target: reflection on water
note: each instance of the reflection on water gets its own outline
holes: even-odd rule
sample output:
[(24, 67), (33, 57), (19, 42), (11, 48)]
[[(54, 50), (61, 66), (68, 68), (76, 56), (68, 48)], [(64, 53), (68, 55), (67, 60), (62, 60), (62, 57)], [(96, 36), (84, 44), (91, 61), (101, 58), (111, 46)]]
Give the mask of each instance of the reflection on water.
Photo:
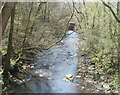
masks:
[(77, 33), (72, 31), (70, 31), (66, 32), (67, 36), (61, 41), (65, 44), (59, 45), (57, 45), (46, 51), (43, 51), (44, 55), (40, 56), (38, 55), (37, 59), (36, 59), (35, 63), (37, 63), (37, 66), (35, 70), (31, 71), (31, 75), (32, 75), (31, 81), (29, 81), (25, 83), (27, 85), (23, 86), (16, 87), (14, 91), (17, 92), (22, 92), (26, 93), (29, 92), (36, 93), (76, 93), (77, 91), (76, 84), (70, 81), (66, 81), (62, 79), (64, 79), (66, 75), (70, 74), (74, 76), (75, 76), (76, 73), (78, 60), (77, 55), (77, 48), (78, 40), (78, 35)]

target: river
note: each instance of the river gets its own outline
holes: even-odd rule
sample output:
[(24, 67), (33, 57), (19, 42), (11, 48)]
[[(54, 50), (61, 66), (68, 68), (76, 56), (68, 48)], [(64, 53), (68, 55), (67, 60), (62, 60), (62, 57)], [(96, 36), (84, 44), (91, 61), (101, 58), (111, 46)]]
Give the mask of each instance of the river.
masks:
[[(78, 49), (77, 45), (79, 40), (77, 32), (69, 31), (65, 33), (67, 34), (66, 36), (61, 42), (61, 44), (59, 44), (53, 47), (48, 50), (44, 50), (42, 54), (41, 53), (37, 55), (37, 57), (34, 63), (36, 66), (31, 72), (31, 78), (29, 81), (25, 82), (25, 85), (21, 85), (15, 88), (13, 92), (18, 93), (76, 93), (78, 92), (77, 89), (75, 82), (74, 83), (74, 78), (76, 74), (77, 70), (78, 59), (77, 54)], [(72, 80), (65, 80), (66, 76), (70, 77), (70, 78), (74, 77), (73, 78)]]

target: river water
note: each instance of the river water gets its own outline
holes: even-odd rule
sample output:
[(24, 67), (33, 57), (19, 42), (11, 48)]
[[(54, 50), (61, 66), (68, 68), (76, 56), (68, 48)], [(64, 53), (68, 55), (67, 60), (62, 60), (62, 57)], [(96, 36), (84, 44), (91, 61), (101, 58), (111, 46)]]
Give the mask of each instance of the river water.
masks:
[(19, 93), (75, 93), (79, 92), (77, 90), (76, 84), (72, 81), (66, 81), (65, 79), (67, 74), (68, 75), (71, 77), (73, 77), (76, 75), (77, 69), (78, 58), (77, 55), (78, 48), (77, 45), (79, 40), (77, 32), (69, 31), (65, 33), (67, 34), (66, 37), (60, 42), (62, 43), (53, 47), (48, 50), (43, 51), (43, 53), (38, 54), (38, 55), (34, 63), (36, 66), (31, 72), (31, 78), (29, 81), (25, 82), (25, 85), (21, 85), (18, 87), (14, 88), (14, 92)]

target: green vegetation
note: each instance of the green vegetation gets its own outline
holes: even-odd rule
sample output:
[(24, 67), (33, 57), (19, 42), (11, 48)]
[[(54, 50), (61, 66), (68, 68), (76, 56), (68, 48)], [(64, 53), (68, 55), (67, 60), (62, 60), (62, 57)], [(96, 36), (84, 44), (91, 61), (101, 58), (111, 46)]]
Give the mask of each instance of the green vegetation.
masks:
[[(80, 35), (80, 39), (81, 37), (84, 39), (85, 43), (85, 48), (83, 53), (87, 53), (87, 55), (89, 55), (91, 59), (90, 58), (90, 63), (94, 63), (96, 67), (97, 67), (102, 70), (105, 75), (103, 76), (108, 76), (106, 75), (112, 76), (113, 80), (112, 82), (116, 88), (116, 91), (120, 91), (118, 89), (119, 84), (120, 85), (118, 81), (120, 80), (119, 75), (119, 68), (120, 70), (119, 63), (120, 65), (118, 57), (119, 49), (119, 43), (118, 39), (120, 30), (118, 28), (119, 26), (117, 22), (109, 9), (104, 6), (103, 4), (99, 3), (86, 3), (86, 4), (83, 8), (83, 10), (85, 6), (85, 11), (83, 11), (83, 13), (86, 18), (80, 23), (83, 28), (79, 31), (82, 32), (84, 32)], [(113, 7), (112, 7), (115, 12), (117, 12), (117, 9)], [(88, 26), (85, 26), (86, 25)]]
[[(3, 85), (5, 91), (13, 83), (15, 83), (15, 79), (21, 79), (18, 74), (21, 73), (26, 73), (23, 67), (25, 64), (29, 65), (33, 62), (34, 58), (37, 53), (50, 48), (55, 45), (63, 39), (67, 30), (68, 23), (71, 21), (75, 22), (77, 26), (75, 32), (79, 32), (79, 38), (84, 41), (84, 45), (79, 47), (80, 55), (86, 55), (90, 57), (88, 63), (94, 64), (98, 68), (103, 72), (105, 76), (109, 75), (114, 80), (110, 81), (113, 83), (112, 87), (114, 88), (113, 93), (120, 93), (120, 37), (120, 1), (116, 2), (82, 2), (78, 3), (70, 2), (72, 3), (46, 2), (34, 2), (30, 3), (26, 2), (27, 3), (21, 2), (17, 3), (13, 2), (14, 3), (2, 2), (0, 3), (1, 7), (0, 20), (0, 30), (2, 30), (0, 34), (0, 38), (2, 38), (2, 51), (1, 49), (2, 57), (2, 64), (0, 72), (0, 81)], [(1, 74), (3, 74), (3, 78), (2, 76)]]

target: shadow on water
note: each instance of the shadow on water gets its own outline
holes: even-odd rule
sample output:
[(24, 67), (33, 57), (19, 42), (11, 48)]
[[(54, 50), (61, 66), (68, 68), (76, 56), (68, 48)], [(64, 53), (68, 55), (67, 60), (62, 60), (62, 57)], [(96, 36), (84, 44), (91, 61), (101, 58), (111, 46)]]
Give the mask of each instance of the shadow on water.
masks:
[(35, 61), (36, 66), (34, 70), (32, 70), (30, 74), (32, 75), (31, 80), (26, 82), (25, 85), (22, 85), (18, 87), (16, 87), (14, 91), (18, 93), (76, 93), (77, 91), (76, 84), (71, 81), (68, 81), (64, 80), (64, 79), (66, 75), (70, 75), (75, 76), (77, 71), (77, 65), (78, 61), (77, 54), (77, 46), (79, 39), (78, 40), (78, 35), (77, 33), (72, 31), (70, 31), (66, 32), (67, 36), (60, 42), (63, 44), (57, 45), (46, 51), (43, 51), (43, 54), (38, 54), (37, 59)]

